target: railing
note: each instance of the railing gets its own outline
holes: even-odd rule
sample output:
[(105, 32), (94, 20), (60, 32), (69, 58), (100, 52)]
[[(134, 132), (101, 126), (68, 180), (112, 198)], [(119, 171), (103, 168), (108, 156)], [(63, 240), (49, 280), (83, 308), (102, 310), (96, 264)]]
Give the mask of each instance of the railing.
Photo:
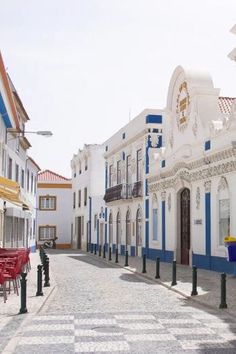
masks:
[(143, 196), (142, 189), (142, 183), (143, 182), (140, 181), (136, 182), (133, 184), (132, 195), (134, 198), (141, 197)]
[(142, 197), (142, 182), (140, 181), (133, 184), (129, 184), (125, 183), (114, 186), (107, 189), (104, 198), (105, 202), (113, 202), (111, 201), (130, 199), (138, 197)]

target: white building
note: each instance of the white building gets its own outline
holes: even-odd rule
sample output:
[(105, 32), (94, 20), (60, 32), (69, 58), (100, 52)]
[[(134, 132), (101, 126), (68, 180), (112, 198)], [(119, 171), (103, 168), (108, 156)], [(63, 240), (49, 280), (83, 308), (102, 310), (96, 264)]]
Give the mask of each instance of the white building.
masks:
[[(30, 247), (33, 251), (35, 248), (35, 236), (33, 233), (33, 228), (35, 216), (35, 211), (34, 209), (35, 201), (32, 200), (35, 196), (33, 191), (26, 189), (30, 182), (29, 177), (26, 172), (27, 168), (27, 151), (30, 146), (29, 142), (25, 136), (25, 126), (29, 118), (17, 92), (10, 78), (6, 73), (2, 57), (0, 52), (0, 163), (0, 246), (9, 247)], [(33, 176), (32, 186), (35, 186), (35, 179), (38, 167), (35, 163), (31, 166), (30, 177), (32, 172)], [(32, 198), (30, 203), (29, 198)]]
[[(234, 216), (236, 209), (236, 99), (219, 96), (220, 90), (214, 87), (211, 77), (207, 73), (188, 71), (179, 66), (174, 72), (170, 81), (164, 120), (165, 147), (157, 162), (162, 168), (157, 171), (151, 170), (149, 177), (150, 215), (156, 215), (157, 223), (157, 235), (152, 234), (153, 226), (150, 227), (149, 241), (152, 246), (149, 250), (149, 258), (160, 256), (163, 261), (170, 261), (175, 258), (178, 263), (194, 265), (198, 267), (220, 271), (233, 272), (233, 265), (227, 261), (224, 243), (224, 237), (230, 235), (236, 235), (236, 220)], [(154, 220), (150, 220), (152, 226)], [(151, 241), (155, 238), (155, 244)]]
[(103, 155), (104, 149), (103, 145), (93, 144), (85, 144), (83, 150), (78, 150), (78, 153), (74, 155), (71, 161), (72, 175), (73, 207), (73, 224), (72, 228), (73, 240), (73, 248), (77, 248), (88, 249), (89, 244), (93, 244), (97, 243), (98, 234), (104, 234), (104, 229), (105, 205), (103, 200), (105, 188), (104, 165), (104, 159)]
[[(232, 60), (236, 61), (236, 46), (228, 55), (228, 57)], [(234, 34), (235, 36), (236, 34), (236, 23), (231, 30), (230, 32)]]
[(149, 200), (147, 178), (150, 166), (149, 160), (162, 148), (162, 119), (163, 111), (155, 109), (146, 109), (122, 128), (104, 143), (105, 149), (106, 170), (105, 173), (106, 178), (105, 183), (106, 188), (105, 199), (106, 204), (105, 213), (105, 241), (100, 235), (99, 244), (104, 242), (110, 246), (114, 253), (116, 248), (123, 255), (126, 249), (131, 256), (147, 253), (150, 246), (149, 233)]
[(71, 180), (49, 170), (44, 170), (38, 174), (37, 193), (37, 240), (38, 244), (42, 244), (46, 241), (53, 240), (56, 242), (56, 248), (71, 248), (71, 226), (72, 204), (72, 185)]

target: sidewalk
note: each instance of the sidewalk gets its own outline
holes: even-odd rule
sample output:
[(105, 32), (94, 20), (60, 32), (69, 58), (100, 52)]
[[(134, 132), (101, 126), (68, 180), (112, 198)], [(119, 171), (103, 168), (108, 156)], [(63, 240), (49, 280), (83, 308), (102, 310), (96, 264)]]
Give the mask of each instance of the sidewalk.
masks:
[[(194, 296), (191, 296), (192, 288), (192, 267), (177, 264), (177, 285), (171, 287), (172, 277), (172, 263), (160, 262), (160, 279), (155, 279), (156, 271), (156, 265), (155, 261), (147, 259), (146, 266), (146, 273), (142, 274), (142, 258), (129, 256), (128, 261), (129, 266), (124, 268), (143, 276), (161, 284), (169, 289), (178, 293), (196, 302), (204, 305), (215, 310), (219, 309), (221, 292), (221, 273), (200, 269), (197, 270), (197, 287), (198, 295)], [(231, 275), (227, 275), (226, 280), (226, 302), (229, 308), (218, 310), (226, 312), (231, 315), (236, 315), (236, 277)], [(115, 264), (115, 254), (112, 254), (112, 261), (108, 261), (108, 253), (106, 253), (106, 259), (90, 253), (92, 257), (97, 257), (104, 261), (123, 267), (124, 267), (126, 257), (119, 255), (119, 264)]]
[[(52, 274), (50, 274), (50, 287), (43, 287), (44, 296), (36, 296), (37, 286), (37, 265), (41, 264), (39, 254), (38, 250), (36, 253), (30, 253), (31, 269), (27, 276), (27, 305), (28, 313), (24, 314), (20, 314), (19, 317), (26, 317), (30, 314), (31, 315), (37, 313), (52, 291), (55, 285)], [(20, 296), (21, 289), (19, 289), (19, 296), (16, 295), (12, 289), (10, 294), (7, 294), (7, 300), (5, 304), (3, 300), (3, 296), (0, 296), (0, 303), (1, 301), (0, 310), (0, 321), (3, 321), (3, 318), (14, 316), (18, 315), (21, 305), (21, 294)]]

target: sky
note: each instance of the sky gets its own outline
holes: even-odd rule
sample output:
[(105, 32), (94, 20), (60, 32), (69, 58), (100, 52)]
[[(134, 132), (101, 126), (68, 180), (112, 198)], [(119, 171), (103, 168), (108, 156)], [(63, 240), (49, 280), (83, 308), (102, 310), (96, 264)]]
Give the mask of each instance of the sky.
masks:
[(54, 133), (51, 139), (29, 133), (28, 138), (32, 145), (28, 153), (39, 165), (42, 169), (48, 169), (71, 178), (70, 160), (85, 144), (102, 143), (146, 108), (165, 108), (168, 88), (172, 73), (177, 65), (198, 70), (206, 70), (212, 75), (214, 86), (221, 89), (220, 95), (236, 97), (236, 64), (226, 56), (236, 45), (236, 36), (229, 32), (236, 22), (236, 0), (164, 0), (0, 0), (0, 48), (7, 69), (30, 118), (27, 131), (50, 130)]

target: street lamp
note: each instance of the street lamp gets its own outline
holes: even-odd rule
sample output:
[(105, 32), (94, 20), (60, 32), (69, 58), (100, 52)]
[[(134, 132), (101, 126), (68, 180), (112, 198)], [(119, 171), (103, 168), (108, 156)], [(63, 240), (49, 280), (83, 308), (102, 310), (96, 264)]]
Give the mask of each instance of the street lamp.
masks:
[(14, 134), (21, 136), (25, 136), (23, 135), (28, 133), (31, 134), (35, 134), (47, 137), (50, 137), (54, 134), (50, 131), (23, 131), (16, 129), (12, 128), (8, 128), (7, 131), (7, 133), (11, 133)]

